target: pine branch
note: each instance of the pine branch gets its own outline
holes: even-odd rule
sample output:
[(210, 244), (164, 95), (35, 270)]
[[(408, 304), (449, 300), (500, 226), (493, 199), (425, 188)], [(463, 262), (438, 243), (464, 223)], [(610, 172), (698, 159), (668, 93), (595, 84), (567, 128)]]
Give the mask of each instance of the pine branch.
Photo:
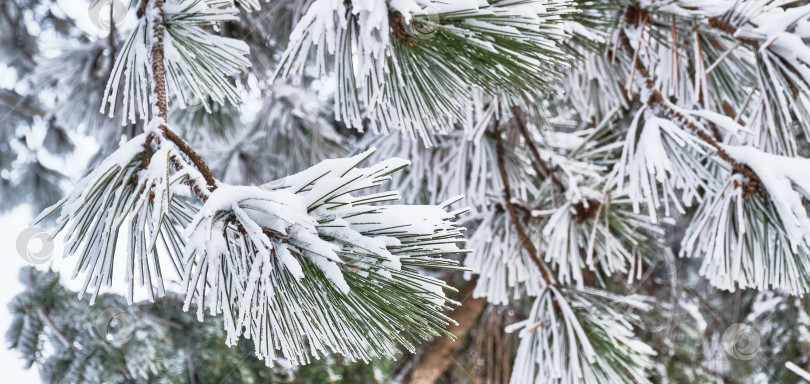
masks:
[(519, 107), (515, 106), (511, 109), (520, 132), (534, 159), (532, 166), (536, 168), (539, 166), (538, 174), (550, 179), (559, 192), (563, 193), (565, 190), (565, 186), (556, 175), (553, 168), (548, 165), (542, 158), (538, 149), (534, 142), (526, 123), (524, 111)]
[(748, 166), (739, 163), (726, 153), (719, 142), (710, 134), (696, 125), (691, 119), (685, 116), (672, 106), (672, 105), (655, 86), (655, 82), (645, 64), (638, 59), (638, 54), (637, 49), (633, 47), (624, 29), (619, 29), (619, 39), (623, 48), (628, 54), (634, 58), (634, 67), (642, 78), (649, 93), (649, 97), (646, 102), (650, 104), (655, 104), (661, 107), (669, 117), (681, 124), (703, 141), (714, 149), (719, 157), (730, 165), (735, 172), (738, 172), (745, 176), (751, 183), (745, 187), (747, 191), (753, 192), (758, 189), (759, 181), (758, 177)]
[(650, 357), (656, 354), (650, 347), (634, 338), (632, 322), (638, 319), (627, 309), (647, 310), (647, 305), (637, 300), (594, 289), (576, 290), (561, 289), (554, 286), (547, 286), (543, 292), (536, 297), (528, 318), (507, 327), (505, 332), (510, 333), (519, 330), (521, 340), (515, 360), (512, 376), (513, 382), (541, 383), (552, 382), (565, 384), (586, 383), (649, 383), (648, 371), (653, 367)]
[(468, 117), (465, 111), (473, 101), (472, 89), (479, 88), (490, 94), (504, 93), (516, 95), (522, 92), (538, 92), (553, 83), (558, 72), (552, 69), (564, 64), (565, 54), (557, 44), (568, 37), (562, 25), (572, 14), (574, 3), (564, 0), (543, 2), (543, 6), (523, 1), (446, 2), (433, 0), (422, 2), (362, 2), (319, 0), (312, 4), (293, 32), (288, 46), (273, 78), (286, 78), (304, 73), (305, 68), (310, 67), (320, 75), (326, 75), (334, 60), (337, 91), (335, 101), (336, 117), (352, 128), (385, 131), (401, 129), (431, 145), (435, 134), (448, 133), (454, 121), (467, 123)]
[(739, 172), (749, 180), (746, 189), (751, 192), (756, 191), (760, 182), (758, 177), (754, 171), (746, 165), (738, 162), (727, 153), (720, 143), (719, 143), (708, 133), (699, 127), (689, 118), (684, 115), (674, 108), (670, 102), (656, 89), (650, 89), (651, 93), (650, 102), (659, 105), (672, 120), (678, 122), (687, 128), (700, 139), (714, 148), (718, 156), (729, 164), (735, 172)]
[[(144, 10), (135, 27), (119, 53), (107, 84), (102, 102), (102, 112), (108, 109), (112, 118), (119, 103), (118, 97), (120, 92), (124, 121), (136, 122), (138, 117), (145, 119), (155, 116), (164, 117), (165, 101), (172, 96), (184, 110), (190, 103), (201, 102), (207, 112), (211, 111), (209, 100), (222, 104), (226, 102), (238, 104), (241, 96), (231, 78), (251, 65), (248, 57), (250, 49), (245, 42), (212, 33), (210, 29), (215, 29), (224, 21), (238, 20), (239, 11), (231, 2), (216, 0), (183, 0), (163, 8), (163, 2), (149, 4), (141, 3), (140, 9)], [(156, 89), (152, 79), (157, 75), (167, 86)], [(154, 99), (152, 94), (157, 94), (160, 98)]]
[[(162, 137), (171, 142), (192, 162), (197, 171), (201, 173), (207, 185), (206, 192), (196, 185), (190, 182), (191, 190), (204, 202), (208, 199), (208, 193), (215, 191), (217, 184), (209, 167), (195, 150), (165, 124), (168, 118), (168, 109), (164, 57), (163, 37), (165, 33), (163, 8), (164, 0), (154, 0), (153, 8), (155, 13), (153, 22), (151, 54), (150, 58), (152, 70), (152, 99), (158, 116), (164, 123), (159, 125)], [(178, 170), (185, 166), (184, 162), (174, 159), (173, 164)], [(147, 137), (147, 147), (152, 139), (152, 132)], [(146, 0), (141, 4), (145, 4)]]
[(548, 271), (546, 266), (539, 257), (539, 253), (533, 242), (526, 233), (517, 214), (516, 209), (512, 201), (511, 189), (505, 162), (505, 152), (501, 135), (499, 119), (494, 121), (494, 135), (496, 143), (496, 153), (499, 172), (504, 186), (503, 190), (505, 206), (515, 230), (518, 234), (522, 246), (540, 271), (546, 284), (551, 285), (556, 284), (554, 279)]
[(41, 307), (37, 307), (37, 314), (42, 321), (47, 324), (52, 331), (63, 344), (67, 348), (71, 348), (71, 344), (49, 316)]

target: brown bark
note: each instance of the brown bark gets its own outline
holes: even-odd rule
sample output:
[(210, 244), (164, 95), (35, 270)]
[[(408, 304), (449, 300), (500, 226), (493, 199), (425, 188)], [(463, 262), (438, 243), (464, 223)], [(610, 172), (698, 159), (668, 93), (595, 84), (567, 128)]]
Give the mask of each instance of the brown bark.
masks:
[[(633, 60), (638, 69), (638, 73), (646, 80), (646, 86), (651, 95), (647, 101), (648, 104), (655, 104), (661, 107), (666, 115), (672, 120), (679, 123), (684, 127), (688, 129), (700, 139), (715, 149), (718, 157), (730, 164), (733, 171), (741, 174), (750, 180), (744, 186), (744, 196), (758, 192), (760, 183), (758, 175), (749, 167), (736, 161), (725, 151), (720, 143), (709, 133), (701, 129), (697, 126), (689, 119), (673, 107), (669, 101), (659, 90), (655, 88), (655, 82), (645, 65), (642, 62)], [(621, 30), (620, 41), (625, 50), (636, 58), (637, 54), (636, 50), (632, 45), (627, 35)]]
[(163, 40), (165, 30), (163, 21), (163, 0), (155, 0), (153, 6), (155, 10), (155, 19), (153, 23), (153, 28), (151, 54), (151, 62), (153, 81), (153, 105), (157, 108), (156, 115), (166, 121), (168, 108), (165, 76)]
[[(163, 37), (165, 32), (163, 8), (164, 0), (154, 0), (155, 17), (153, 21), (151, 55), (151, 64), (153, 80), (153, 105), (156, 109), (155, 114), (166, 122), (168, 111), (168, 99), (165, 74)], [(215, 190), (217, 186), (212, 172), (199, 154), (179, 136), (164, 124), (160, 126), (161, 138), (172, 142), (190, 161), (203, 177), (207, 185), (207, 191), (202, 191), (198, 185), (191, 185), (192, 190), (204, 203), (207, 199), (209, 192)], [(179, 168), (183, 166), (176, 158), (172, 163)], [(147, 147), (151, 139), (151, 135), (147, 140)], [(143, 1), (141, 7), (145, 7), (146, 1)], [(148, 160), (144, 157), (144, 163)]]
[(518, 235), (521, 245), (528, 254), (539, 270), (546, 284), (555, 285), (556, 282), (549, 272), (539, 256), (539, 252), (521, 224), (512, 200), (510, 183), (508, 177), (505, 161), (505, 152), (499, 124), (496, 120), (494, 131), (496, 146), (496, 153), (498, 168), (504, 188), (503, 192), (504, 196), (504, 203), (514, 228)]
[(469, 331), (475, 324), (486, 305), (486, 298), (473, 298), (472, 292), (477, 282), (476, 278), (467, 283), (462, 293), (463, 300), (460, 307), (453, 312), (453, 317), (457, 324), (448, 325), (447, 331), (452, 334), (452, 338), (446, 335), (434, 340), (420, 356), (412, 369), (407, 373), (402, 382), (406, 384), (427, 384), (434, 383), (443, 373), (449, 369), (453, 361), (464, 342), (465, 337)]
[(532, 164), (538, 174), (544, 177), (550, 178), (553, 184), (558, 190), (560, 192), (564, 193), (565, 187), (563, 183), (556, 176), (553, 168), (548, 165), (542, 158), (538, 149), (534, 142), (525, 120), (524, 112), (518, 107), (513, 107), (512, 110), (514, 117), (520, 132), (523, 137), (530, 152), (534, 158), (534, 162)]

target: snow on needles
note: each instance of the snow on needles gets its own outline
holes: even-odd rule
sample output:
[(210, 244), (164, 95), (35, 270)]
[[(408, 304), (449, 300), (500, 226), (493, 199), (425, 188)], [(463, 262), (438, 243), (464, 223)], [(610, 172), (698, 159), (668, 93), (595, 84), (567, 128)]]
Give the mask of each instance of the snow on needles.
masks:
[[(187, 297), (185, 307), (189, 308), (194, 298), (198, 298), (198, 316), (202, 317), (203, 307), (209, 307), (212, 313), (228, 312), (234, 317), (226, 322), (229, 343), (235, 343), (240, 335), (254, 339), (258, 355), (272, 365), (279, 348), (284, 357), (296, 363), (305, 364), (311, 356), (332, 351), (344, 353), (349, 359), (366, 359), (379, 355), (396, 353), (389, 342), (403, 340), (393, 334), (379, 339), (379, 348), (358, 350), (356, 344), (365, 344), (351, 335), (335, 338), (327, 326), (316, 326), (326, 313), (351, 311), (354, 326), (362, 327), (361, 319), (371, 320), (380, 309), (373, 303), (395, 291), (413, 311), (399, 309), (397, 315), (385, 321), (398, 332), (409, 325), (420, 328), (432, 325), (419, 320), (416, 307), (424, 306), (432, 311), (445, 308), (444, 282), (421, 274), (406, 266), (453, 267), (455, 262), (434, 257), (462, 252), (463, 233), (452, 220), (463, 211), (448, 212), (444, 209), (461, 198), (455, 198), (440, 206), (374, 205), (399, 199), (397, 192), (380, 192), (359, 196), (352, 194), (379, 186), (390, 179), (390, 174), (408, 165), (409, 161), (393, 158), (362, 169), (358, 166), (373, 153), (374, 149), (350, 158), (324, 161), (302, 172), (258, 187), (218, 186), (185, 230), (188, 241), (185, 256), (191, 260), (186, 269)], [(290, 325), (282, 318), (294, 316), (301, 321)], [(314, 302), (304, 311), (302, 303), (314, 298)], [(278, 295), (292, 298), (285, 302), (277, 302)], [(206, 295), (206, 281), (215, 295)], [(442, 324), (447, 320), (440, 317), (430, 321)], [(278, 321), (267, 324), (266, 319), (277, 317)], [(235, 290), (227, 279), (237, 281)], [(335, 300), (326, 297), (340, 295)]]
[[(238, 105), (240, 96), (230, 77), (251, 65), (248, 59), (249, 48), (245, 42), (211, 33), (207, 28), (216, 29), (221, 22), (238, 20), (239, 11), (232, 3), (215, 0), (178, 0), (166, 2), (162, 15), (152, 7), (147, 7), (147, 15), (139, 20), (116, 59), (102, 99), (101, 112), (109, 109), (109, 116), (113, 117), (117, 106), (123, 107), (123, 125), (136, 122), (138, 116), (146, 121), (155, 107), (150, 105), (152, 69), (150, 58), (151, 45), (156, 42), (152, 33), (155, 23), (163, 21), (165, 28), (162, 38), (167, 89), (182, 109), (193, 102), (195, 98), (210, 112), (209, 99), (221, 104), (227, 101)], [(119, 91), (123, 100), (118, 101)]]
[(810, 220), (803, 202), (803, 198), (810, 198), (810, 177), (807, 172), (810, 167), (810, 159), (774, 155), (760, 151), (753, 147), (727, 146), (723, 149), (732, 157), (739, 162), (749, 166), (757, 175), (765, 187), (772, 202), (779, 214), (779, 219), (790, 240), (792, 251), (797, 252), (800, 247), (806, 249), (810, 243)]
[[(378, 186), (384, 181), (389, 179), (388, 174), (409, 164), (402, 159), (391, 159), (368, 168), (356, 168), (357, 164), (371, 154), (373, 150), (351, 158), (325, 161), (303, 172), (285, 178), (281, 185), (275, 182), (261, 187), (221, 186), (213, 193), (193, 220), (186, 233), (189, 240), (186, 254), (200, 253), (224, 254), (230, 250), (216, 247), (227, 242), (211, 239), (210, 228), (214, 227), (214, 221), (236, 219), (263, 259), (268, 259), (276, 252), (295, 278), (303, 278), (302, 268), (289, 251), (308, 257), (344, 294), (350, 290), (338, 266), (342, 262), (339, 253), (345, 251), (376, 254), (385, 260), (383, 264), (386, 268), (400, 269), (399, 257), (390, 252), (389, 247), (407, 247), (397, 238), (404, 236), (431, 236), (439, 232), (456, 233), (451, 220), (454, 215), (434, 206), (394, 206), (368, 207), (370, 203), (399, 199), (396, 193), (382, 193), (356, 198), (349, 192)], [(439, 242), (432, 249), (437, 253), (449, 253), (460, 252), (454, 242)], [(233, 216), (221, 215), (222, 211), (233, 212)]]
[[(433, 337), (451, 321), (444, 313), (453, 302), (445, 297), (444, 290), (450, 288), (441, 280), (421, 274), (420, 268), (457, 268), (457, 262), (440, 257), (463, 252), (464, 231), (455, 224), (455, 217), (466, 210), (446, 211), (448, 206), (461, 200), (458, 196), (439, 206), (376, 204), (399, 200), (397, 192), (374, 192), (396, 172), (410, 163), (397, 157), (364, 168), (358, 167), (374, 150), (346, 159), (327, 160), (300, 173), (260, 186), (204, 185), (203, 205), (190, 204), (189, 185), (197, 185), (201, 176), (186, 161), (186, 154), (161, 135), (162, 119), (155, 119), (144, 133), (123, 144), (86, 177), (68, 196), (36, 220), (59, 210), (58, 230), (66, 235), (66, 255), (80, 254), (73, 275), (85, 274), (82, 292), (90, 291), (94, 299), (103, 285), (112, 286), (115, 265), (125, 266), (131, 303), (136, 280), (146, 287), (149, 299), (165, 294), (160, 262), (169, 259), (186, 290), (185, 310), (195, 303), (200, 321), (207, 307), (213, 315), (222, 313), (229, 344), (235, 344), (240, 336), (254, 339), (257, 355), (271, 365), (280, 355), (294, 364), (307, 364), (311, 357), (337, 352), (354, 361), (398, 354), (401, 345), (413, 350), (413, 341)], [(119, 234), (127, 240), (126, 260), (116, 261)]]
[[(557, 63), (564, 65), (562, 50), (554, 43), (566, 34), (560, 15), (573, 11), (568, 0), (497, 1), (477, 0), (397, 0), (389, 2), (384, 0), (316, 0), (297, 24), (273, 78), (289, 78), (305, 72), (323, 77), (333, 73), (336, 84), (335, 117), (353, 128), (386, 132), (399, 128), (431, 145), (433, 133), (447, 133), (454, 122), (465, 119), (464, 110), (470, 107), (473, 87), (507, 90), (534, 91), (548, 83), (554, 72), (542, 69)], [(481, 62), (480, 66), (470, 66), (471, 61)]]
[[(626, 191), (633, 202), (634, 211), (639, 212), (641, 203), (646, 203), (652, 223), (657, 222), (657, 210), (663, 205), (668, 217), (671, 204), (680, 212), (685, 212), (680, 202), (688, 206), (700, 196), (700, 192), (712, 178), (701, 163), (701, 159), (706, 153), (705, 146), (692, 135), (674, 124), (669, 120), (656, 117), (650, 109), (642, 108), (631, 123), (627, 134), (619, 164), (618, 180), (621, 180), (619, 191)], [(642, 115), (644, 119), (643, 127), (638, 134), (638, 128)]]
[[(592, 289), (578, 290), (561, 290), (549, 285), (535, 300), (528, 319), (512, 324), (506, 328), (506, 332), (519, 331), (520, 342), (510, 383), (543, 383), (552, 382), (562, 384), (584, 383), (589, 384), (610, 383), (649, 382), (645, 372), (653, 365), (650, 357), (656, 353), (647, 345), (635, 338), (630, 320), (633, 316), (619, 311), (622, 306), (632, 309), (646, 309), (646, 305), (634, 298), (623, 298), (610, 293)], [(611, 348), (610, 353), (596, 352), (595, 347), (597, 343), (599, 348)]]
[[(182, 195), (188, 191), (177, 185), (189, 175), (183, 172), (169, 174), (169, 160), (179, 153), (173, 145), (166, 145), (150, 155), (146, 164), (142, 163), (147, 134), (143, 133), (124, 144), (107, 158), (92, 172), (81, 180), (71, 193), (36, 219), (37, 223), (56, 211), (60, 212), (57, 229), (52, 236), (62, 231), (66, 240), (65, 256), (82, 254), (73, 271), (73, 279), (83, 272), (85, 278), (80, 297), (90, 288), (92, 303), (103, 285), (112, 286), (113, 265), (115, 261), (117, 240), (122, 231), (128, 242), (125, 282), (128, 286), (127, 299), (132, 303), (135, 282), (138, 275), (141, 285), (146, 285), (149, 299), (164, 292), (163, 280), (153, 251), (158, 243), (163, 248), (172, 247), (163, 235), (168, 227), (183, 222), (182, 216), (188, 215), (188, 204), (175, 201), (175, 196)], [(179, 256), (175, 254), (172, 261), (175, 266), (180, 265)]]
[(704, 259), (700, 271), (716, 287), (733, 291), (737, 288), (780, 289), (794, 295), (802, 295), (810, 291), (810, 275), (806, 267), (810, 262), (810, 220), (803, 202), (810, 191), (810, 180), (806, 171), (810, 165), (810, 160), (769, 154), (748, 146), (723, 146), (724, 151), (736, 161), (751, 168), (759, 179), (761, 191), (755, 194), (746, 196), (741, 186), (748, 182), (741, 174), (731, 174), (723, 188), (719, 189), (703, 201), (685, 235), (681, 251), (684, 256), (702, 255)]

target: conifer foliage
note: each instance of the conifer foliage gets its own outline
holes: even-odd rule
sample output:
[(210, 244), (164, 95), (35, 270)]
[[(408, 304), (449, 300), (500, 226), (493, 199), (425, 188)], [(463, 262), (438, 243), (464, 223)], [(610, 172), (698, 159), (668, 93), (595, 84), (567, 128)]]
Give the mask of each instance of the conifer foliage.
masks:
[[(399, 199), (395, 191), (360, 194), (389, 180), (389, 175), (409, 165), (406, 160), (393, 159), (364, 169), (359, 166), (373, 151), (343, 160), (328, 160), (301, 173), (261, 186), (233, 186), (217, 181), (202, 158), (166, 124), (169, 98), (185, 106), (183, 91), (191, 90), (199, 98), (212, 95), (217, 103), (236, 90), (224, 76), (244, 68), (245, 44), (211, 34), (203, 28), (234, 17), (236, 11), (232, 2), (195, 0), (165, 3), (159, 0), (142, 4), (138, 24), (115, 62), (104, 103), (115, 104), (117, 91), (121, 87), (126, 118), (149, 120), (144, 132), (125, 143), (107, 157), (62, 200), (43, 214), (58, 213), (56, 233), (65, 233), (67, 256), (80, 255), (73, 277), (84, 275), (83, 293), (90, 291), (92, 304), (102, 287), (113, 285), (115, 263), (123, 263), (131, 304), (136, 286), (144, 286), (150, 300), (165, 294), (162, 259), (168, 259), (187, 291), (184, 309), (196, 304), (200, 321), (207, 306), (212, 315), (224, 314), (229, 343), (235, 344), (241, 335), (254, 339), (257, 355), (271, 366), (279, 354), (292, 363), (306, 363), (327, 353), (340, 353), (353, 361), (395, 355), (398, 347), (438, 335), (450, 319), (440, 312), (450, 308), (440, 280), (420, 274), (416, 268), (454, 268), (456, 263), (439, 257), (462, 252), (463, 232), (452, 221), (462, 211), (448, 212), (443, 207), (376, 204)], [(119, 234), (123, 236), (127, 248), (117, 251)], [(395, 298), (403, 303), (394, 309), (390, 304)], [(226, 98), (237, 103), (235, 95)]]
[[(762, 0), (618, 0), (138, 0), (126, 5), (131, 23), (118, 25), (111, 7), (106, 38), (77, 38), (70, 18), (51, 12), (51, 0), (21, 0), (0, 5), (0, 48), (18, 53), (0, 56), (0, 65), (16, 69), (15, 87), (0, 89), (0, 130), (10, 144), (0, 146), (0, 191), (31, 189), (35, 207), (54, 202), (34, 222), (52, 227), (88, 303), (122, 300), (106, 292), (122, 282), (130, 308), (167, 300), (217, 328), (228, 345), (244, 348), (249, 339), (255, 356), (273, 369), (245, 372), (258, 381), (287, 370), (295, 376), (307, 366), (373, 364), (374, 380), (397, 382), (580, 383), (733, 382), (749, 375), (769, 382), (789, 377), (772, 369), (788, 363), (810, 364), (807, 308), (801, 298), (810, 291), (810, 159), (810, 6), (804, 1)], [(68, 325), (47, 315), (74, 310), (71, 303), (46, 303), (36, 292), (58, 289), (55, 275), (45, 274), (11, 305), (15, 318), (7, 337), (31, 364), (83, 381), (94, 375), (92, 366), (42, 358), (45, 332), (64, 355), (81, 354)], [(744, 360), (724, 333), (733, 323), (758, 321), (776, 308), (800, 317), (802, 323), (760, 328), (761, 333), (783, 341), (781, 347), (763, 346), (760, 359)], [(91, 135), (100, 148), (78, 181), (68, 182), (61, 171), (45, 165), (51, 156), (68, 156)], [(145, 359), (127, 358), (120, 381), (150, 379), (171, 373), (170, 352), (152, 349)], [(49, 20), (50, 38), (80, 41), (52, 52), (44, 50), (27, 19)], [(60, 63), (79, 69), (74, 79), (59, 70)], [(738, 310), (727, 318), (727, 297), (733, 297)], [(0, 202), (6, 209), (26, 202), (18, 198)], [(148, 339), (157, 326), (139, 321)]]

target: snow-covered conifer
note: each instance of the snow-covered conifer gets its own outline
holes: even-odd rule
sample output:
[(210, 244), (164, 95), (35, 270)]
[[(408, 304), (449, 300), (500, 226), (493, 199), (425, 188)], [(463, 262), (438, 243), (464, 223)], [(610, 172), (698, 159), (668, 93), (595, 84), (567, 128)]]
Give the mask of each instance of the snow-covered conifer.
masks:
[[(169, 300), (233, 348), (250, 348), (271, 374), (324, 379), (307, 369), (344, 370), (370, 363), (379, 382), (599, 383), (795, 381), (810, 361), (810, 316), (803, 298), (810, 290), (810, 6), (804, 1), (762, 0), (149, 0), (90, 1), (94, 34), (52, 0), (19, 0), (0, 3), (0, 75), (0, 110), (0, 211), (28, 203), (41, 213), (35, 222), (50, 227), (67, 260), (59, 263), (89, 303), (129, 303), (133, 316), (152, 312), (136, 308)], [(150, 381), (183, 365), (206, 360), (172, 352), (156, 345), (163, 328), (140, 321), (141, 339), (112, 366), (126, 371), (119, 376), (104, 375), (86, 345), (101, 341), (84, 337), (65, 319), (93, 312), (46, 296), (58, 290), (54, 275), (40, 275), (14, 303), (10, 343), (50, 378)], [(752, 322), (767, 322), (758, 331), (781, 344), (764, 346), (755, 360), (735, 343)], [(192, 371), (173, 381), (199, 382)], [(64, 355), (87, 359), (88, 364), (66, 362)]]

